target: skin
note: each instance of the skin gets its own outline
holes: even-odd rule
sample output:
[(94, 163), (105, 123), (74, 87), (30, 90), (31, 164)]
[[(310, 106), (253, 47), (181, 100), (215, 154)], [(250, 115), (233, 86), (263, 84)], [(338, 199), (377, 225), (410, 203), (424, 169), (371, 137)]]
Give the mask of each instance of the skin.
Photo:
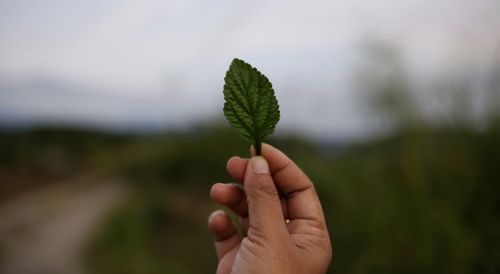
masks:
[(226, 213), (221, 210), (214, 211), (209, 217), (208, 226), (214, 236), (216, 253), (219, 261), (216, 274), (237, 273), (311, 273), (326, 273), (332, 257), (332, 248), (321, 205), (313, 184), (301, 169), (283, 153), (270, 145), (262, 144), (262, 155), (246, 159), (235, 156), (229, 159), (227, 166), (228, 173), (237, 181), (244, 185), (216, 183), (211, 187), (210, 196), (216, 202), (228, 208), (240, 217), (240, 222), (245, 236), (240, 235)]

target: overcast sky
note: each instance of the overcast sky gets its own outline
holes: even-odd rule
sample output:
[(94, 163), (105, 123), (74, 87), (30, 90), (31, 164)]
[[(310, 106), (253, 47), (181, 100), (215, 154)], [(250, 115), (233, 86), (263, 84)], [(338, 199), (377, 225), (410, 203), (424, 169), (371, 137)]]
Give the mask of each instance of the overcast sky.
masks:
[(464, 68), (480, 68), (488, 65), (499, 50), (500, 2), (495, 0), (410, 0), (406, 1), (390, 0), (371, 1), (351, 0), (327, 1), (197, 1), (130, 0), (114, 1), (83, 0), (0, 0), (0, 124), (42, 122), (78, 124), (100, 127), (139, 129), (176, 127), (214, 119), (222, 119), (222, 87), (225, 72), (233, 57), (242, 58), (256, 67), (271, 79), (281, 106), (282, 120), (278, 126), (278, 132), (292, 132), (324, 138), (354, 138), (365, 135), (369, 128), (368, 121), (359, 109), (354, 77), (364, 61), (363, 47), (370, 40), (382, 41), (398, 49), (409, 71), (422, 81), (434, 75)]

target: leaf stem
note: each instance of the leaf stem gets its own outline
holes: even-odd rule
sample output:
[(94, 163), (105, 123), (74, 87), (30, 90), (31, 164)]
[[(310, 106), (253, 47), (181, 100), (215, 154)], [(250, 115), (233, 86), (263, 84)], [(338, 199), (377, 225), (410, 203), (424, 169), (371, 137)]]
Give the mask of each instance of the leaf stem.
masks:
[(255, 145), (254, 143), (256, 154), (256, 156), (260, 156), (261, 154), (261, 142), (257, 140), (255, 140)]

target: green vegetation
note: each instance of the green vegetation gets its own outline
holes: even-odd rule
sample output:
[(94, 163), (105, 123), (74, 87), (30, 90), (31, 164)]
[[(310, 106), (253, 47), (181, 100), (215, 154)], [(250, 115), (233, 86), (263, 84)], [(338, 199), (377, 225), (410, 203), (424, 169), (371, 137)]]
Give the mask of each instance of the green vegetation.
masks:
[[(462, 127), (453, 127), (437, 129), (422, 127), (405, 129), (391, 136), (364, 143), (340, 147), (334, 144), (315, 144), (292, 138), (274, 138), (272, 143), (295, 159), (315, 182), (323, 204), (334, 247), (334, 261), (329, 273), (498, 273), (500, 269), (500, 190), (498, 182), (498, 164), (500, 160), (500, 131), (497, 123), (480, 132)], [(2, 134), (0, 138), (2, 194), (14, 193), (11, 187), (25, 178), (16, 175), (30, 173), (32, 177), (44, 174), (37, 186), (53, 178), (70, 177), (85, 173), (91, 173), (106, 177), (121, 177), (132, 190), (128, 199), (111, 213), (88, 248), (86, 256), (90, 273), (213, 273), (216, 262), (211, 236), (206, 228), (206, 217), (216, 206), (207, 198), (211, 183), (230, 180), (225, 171), (225, 162), (230, 155), (248, 155), (248, 148), (240, 143), (236, 134), (227, 128), (200, 128), (189, 132), (157, 136), (114, 136), (74, 130), (39, 130), (31, 132)], [(60, 169), (60, 162), (67, 163)]]
[(255, 68), (239, 59), (234, 59), (231, 64), (229, 69), (226, 74), (225, 78), (224, 93), (225, 102), (223, 110), (225, 116), (230, 123), (232, 127), (237, 128), (241, 135), (254, 144), (257, 155), (260, 155), (261, 144), (264, 139), (273, 132), (280, 118), (279, 106), (273, 91), (272, 85), (266, 76), (261, 73)]

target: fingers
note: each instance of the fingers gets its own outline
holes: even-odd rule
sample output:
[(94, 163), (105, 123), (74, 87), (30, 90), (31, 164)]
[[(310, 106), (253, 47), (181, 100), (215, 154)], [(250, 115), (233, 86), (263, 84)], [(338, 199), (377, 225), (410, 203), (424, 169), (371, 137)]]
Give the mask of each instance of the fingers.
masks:
[(300, 168), (281, 151), (267, 144), (262, 144), (262, 156), (267, 159), (276, 187), (286, 196), (287, 212), (290, 219), (310, 219), (318, 222), (324, 226), (324, 217), (320, 203), (312, 182), (310, 180)]
[[(325, 227), (324, 215), (316, 192), (312, 183), (300, 168), (281, 151), (267, 144), (262, 143), (262, 156), (267, 159), (272, 176), (277, 189), (284, 194), (286, 202), (286, 207), (284, 210), (291, 220), (300, 219), (312, 220), (319, 225)], [(245, 175), (248, 160), (236, 156), (229, 159), (227, 166), (228, 173), (236, 180), (242, 182)], [(254, 155), (253, 147), (251, 153)]]
[(228, 161), (226, 167), (229, 174), (231, 176), (237, 181), (239, 182), (243, 182), (244, 177), (246, 168), (248, 161), (248, 159), (241, 158), (237, 156), (232, 156)]
[(269, 235), (282, 235), (287, 232), (284, 217), (281, 208), (281, 204), (279, 196), (270, 173), (269, 166), (265, 158), (257, 156), (250, 159), (246, 168), (244, 180), (244, 187), (247, 198), (250, 227), (261, 233)]
[[(297, 165), (282, 152), (275, 148), (270, 145), (263, 143), (261, 153), (264, 158), (266, 158), (269, 163), (270, 169), (274, 179), (278, 187), (285, 195), (293, 192), (298, 191), (304, 190), (312, 186), (312, 182), (309, 179)], [(253, 146), (250, 153), (254, 154)]]
[(210, 191), (210, 195), (211, 199), (220, 204), (229, 208), (236, 214), (242, 217), (248, 216), (248, 210), (247, 203), (244, 191), (241, 185), (233, 184), (227, 184), (217, 183), (212, 186)]
[(214, 238), (214, 242), (217, 255), (219, 260), (225, 255), (233, 249), (238, 246), (241, 241), (241, 239), (234, 226), (229, 218), (226, 213), (221, 210), (217, 210), (212, 213), (209, 217), (208, 224), (209, 229), (212, 231)]
[[(262, 156), (268, 161), (271, 173), (278, 186), (279, 190), (286, 194), (311, 187), (312, 183), (297, 165), (287, 157), (284, 153), (268, 144), (262, 143)], [(226, 166), (229, 174), (236, 180), (240, 182), (243, 181), (248, 160), (237, 156), (233, 156), (228, 161)], [(251, 150), (251, 154), (255, 156), (255, 152), (252, 146)], [(291, 183), (284, 183), (291, 180), (295, 181)]]

